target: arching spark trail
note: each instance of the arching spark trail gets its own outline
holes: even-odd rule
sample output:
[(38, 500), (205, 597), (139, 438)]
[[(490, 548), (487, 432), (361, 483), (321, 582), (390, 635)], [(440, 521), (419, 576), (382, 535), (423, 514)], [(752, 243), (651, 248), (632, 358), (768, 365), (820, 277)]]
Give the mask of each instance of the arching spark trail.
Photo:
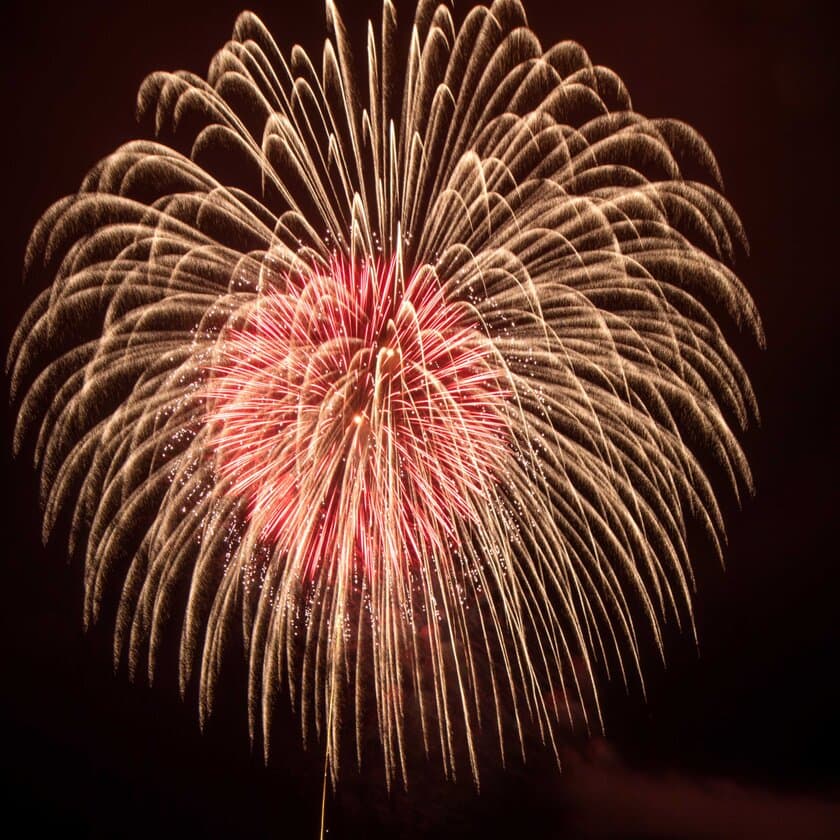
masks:
[[(532, 727), (556, 750), (557, 724), (592, 693), (593, 662), (628, 677), (640, 667), (638, 631), (660, 643), (665, 619), (692, 623), (688, 527), (698, 526), (719, 554), (725, 531), (710, 476), (720, 474), (737, 494), (752, 482), (736, 432), (757, 414), (752, 389), (723, 331), (740, 327), (763, 341), (755, 305), (730, 267), (745, 242), (739, 219), (723, 197), (716, 160), (701, 137), (684, 123), (636, 114), (621, 79), (571, 41), (543, 49), (517, 0), (473, 8), (457, 26), (448, 7), (420, 0), (402, 65), (395, 8), (385, 0), (380, 25), (368, 29), (366, 78), (358, 78), (345, 27), (331, 1), (321, 68), (298, 46), (286, 57), (257, 17), (244, 12), (204, 79), (186, 72), (153, 74), (142, 85), (137, 106), (161, 139), (128, 143), (94, 167), (77, 193), (55, 204), (38, 223), (25, 256), (28, 276), (51, 282), (22, 319), (9, 354), (13, 396), (21, 405), (15, 447), (34, 437), (48, 536), (63, 509), (70, 515), (70, 549), (85, 557), (85, 619), (91, 623), (117, 594), (115, 658), (153, 674), (166, 637), (180, 632), (181, 686), (198, 684), (201, 718), (209, 714), (231, 638), (246, 650), (251, 731), (269, 749), (274, 694), (285, 686), (300, 707), (305, 737), (314, 721), (336, 774), (341, 732), (354, 727), (360, 761), (365, 719), (375, 719), (388, 779), (406, 775), (406, 754), (416, 740), (452, 774), (462, 754), (479, 781), (478, 739), (494, 739), (503, 760)], [(597, 721), (597, 699), (584, 705)]]

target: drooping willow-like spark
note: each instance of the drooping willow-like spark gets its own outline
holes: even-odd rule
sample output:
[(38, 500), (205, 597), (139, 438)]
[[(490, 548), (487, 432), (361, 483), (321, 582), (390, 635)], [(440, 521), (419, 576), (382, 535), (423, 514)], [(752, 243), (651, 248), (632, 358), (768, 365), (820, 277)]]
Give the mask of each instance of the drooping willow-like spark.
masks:
[(621, 80), (571, 41), (544, 50), (515, 0), (473, 8), (457, 27), (447, 6), (420, 1), (407, 48), (401, 53), (394, 6), (385, 0), (380, 27), (367, 29), (367, 72), (359, 77), (345, 28), (331, 1), (321, 70), (299, 46), (286, 58), (258, 18), (245, 12), (203, 79), (187, 72), (153, 74), (141, 86), (138, 109), (170, 143), (132, 141), (95, 166), (76, 195), (54, 204), (33, 231), (25, 271), (52, 280), (22, 320), (10, 351), (13, 395), (21, 402), (16, 447), (36, 431), (46, 536), (67, 510), (71, 551), (85, 554), (85, 622), (96, 621), (111, 592), (118, 592), (114, 657), (152, 675), (167, 634), (180, 633), (181, 690), (197, 681), (201, 719), (209, 714), (230, 638), (245, 647), (250, 728), (268, 750), (275, 693), (285, 686), (300, 708), (305, 735), (314, 721), (335, 774), (342, 730), (354, 726), (360, 761), (365, 719), (375, 719), (388, 779), (406, 772), (406, 753), (417, 740), (452, 773), (463, 750), (478, 782), (478, 739), (495, 739), (502, 758), (533, 728), (557, 751), (557, 723), (590, 694), (596, 660), (628, 677), (640, 668), (639, 619), (660, 646), (663, 620), (692, 620), (688, 527), (699, 526), (718, 555), (725, 531), (709, 474), (726, 476), (737, 496), (752, 480), (735, 432), (756, 414), (753, 391), (718, 321), (763, 335), (753, 302), (729, 266), (745, 238), (707, 144), (685, 123), (637, 115)]

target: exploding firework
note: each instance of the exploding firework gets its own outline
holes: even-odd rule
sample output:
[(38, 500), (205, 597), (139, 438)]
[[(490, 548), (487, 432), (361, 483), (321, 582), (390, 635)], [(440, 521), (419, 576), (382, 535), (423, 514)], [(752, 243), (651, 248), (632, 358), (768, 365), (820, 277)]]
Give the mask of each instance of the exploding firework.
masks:
[(209, 715), (231, 637), (246, 651), (250, 729), (268, 752), (275, 694), (284, 687), (300, 707), (305, 738), (314, 722), (335, 775), (343, 731), (353, 731), (360, 761), (365, 720), (375, 720), (388, 779), (405, 775), (408, 747), (416, 740), (453, 775), (463, 752), (478, 782), (477, 738), (494, 739), (502, 761), (532, 727), (557, 752), (557, 728), (579, 702), (599, 722), (594, 663), (628, 677), (640, 669), (638, 624), (662, 647), (661, 626), (669, 617), (692, 624), (688, 528), (698, 526), (719, 555), (725, 530), (709, 475), (720, 474), (737, 495), (752, 484), (736, 431), (757, 414), (752, 389), (718, 322), (763, 335), (752, 300), (729, 266), (745, 241), (739, 219), (723, 197), (716, 160), (701, 137), (684, 123), (635, 114), (622, 80), (569, 41), (544, 50), (515, 0), (474, 8), (457, 27), (448, 7), (420, 1), (405, 50), (399, 46), (395, 8), (385, 0), (379, 29), (368, 26), (366, 79), (360, 80), (341, 19), (330, 1), (321, 73), (299, 46), (285, 58), (259, 19), (245, 12), (204, 79), (185, 72), (152, 74), (140, 88), (140, 119), (153, 119), (159, 142), (130, 142), (93, 168), (76, 194), (54, 205), (38, 223), (26, 253), (26, 272), (52, 281), (25, 315), (10, 349), (12, 392), (20, 407), (15, 447), (34, 435), (47, 537), (63, 512), (69, 521), (70, 551), (85, 556), (85, 622), (95, 622), (112, 592), (117, 594), (114, 658), (152, 676), (165, 638), (180, 633), (181, 690), (197, 683), (201, 718)]

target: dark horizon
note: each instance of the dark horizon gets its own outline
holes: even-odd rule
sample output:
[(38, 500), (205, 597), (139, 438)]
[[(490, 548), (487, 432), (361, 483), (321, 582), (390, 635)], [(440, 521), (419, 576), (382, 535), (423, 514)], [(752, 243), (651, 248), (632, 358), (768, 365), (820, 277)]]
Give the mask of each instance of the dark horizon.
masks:
[[(587, 3), (557, 11), (553, 0), (523, 0), (530, 24), (544, 45), (569, 38), (622, 77), (639, 113), (685, 120), (706, 138), (719, 161), (727, 196), (745, 225), (752, 252), (734, 267), (756, 301), (768, 337), (766, 351), (725, 327), (753, 382), (763, 420), (741, 437), (758, 490), (739, 507), (723, 486), (719, 490), (729, 537), (723, 571), (700, 539), (691, 547), (698, 587), (695, 602), (699, 652), (689, 632), (666, 628), (666, 667), (646, 646), (646, 698), (637, 684), (604, 683), (605, 738), (574, 738), (565, 751), (569, 775), (557, 774), (549, 754), (534, 750), (504, 773), (489, 767), (480, 797), (466, 775), (456, 783), (443, 782), (438, 766), (388, 797), (381, 768), (372, 760), (358, 773), (348, 759), (346, 779), (327, 804), (328, 837), (493, 837), (519, 830), (538, 837), (747, 837), (738, 826), (760, 827), (763, 837), (824, 836), (840, 814), (838, 691), (834, 677), (840, 640), (836, 606), (840, 583), (836, 552), (836, 402), (829, 397), (835, 374), (835, 288), (828, 253), (834, 242), (832, 117), (838, 94), (829, 12), (817, 3), (800, 10), (754, 2), (673, 5), (657, 1), (632, 14)], [(68, 563), (63, 533), (43, 547), (31, 448), (16, 460), (10, 455), (14, 412), (6, 405), (2, 440), (7, 544), (2, 571), (6, 813), (35, 832), (59, 828), (72, 836), (318, 836), (323, 758), (319, 744), (302, 749), (298, 720), (281, 697), (277, 717), (287, 728), (268, 768), (248, 747), (243, 693), (230, 683), (204, 735), (199, 732), (194, 695), (180, 701), (174, 668), (161, 668), (154, 688), (129, 682), (124, 664), (112, 670), (111, 625), (82, 629), (82, 563)], [(321, 2), (285, 14), (277, 3), (147, 1), (142, 4), (10, 5), (4, 89), (7, 111), (4, 348), (26, 307), (40, 290), (20, 283), (24, 249), (33, 224), (54, 201), (75, 190), (94, 163), (122, 143), (151, 133), (134, 122), (135, 95), (142, 79), (156, 69), (188, 69), (202, 75), (243, 7), (259, 13), (285, 52), (296, 42), (316, 54), (326, 34)], [(379, 2), (338, 3), (356, 44), (368, 17), (378, 20)], [(396, 2), (401, 23), (411, 20), (413, 2)], [(725, 824), (736, 833), (714, 833)]]

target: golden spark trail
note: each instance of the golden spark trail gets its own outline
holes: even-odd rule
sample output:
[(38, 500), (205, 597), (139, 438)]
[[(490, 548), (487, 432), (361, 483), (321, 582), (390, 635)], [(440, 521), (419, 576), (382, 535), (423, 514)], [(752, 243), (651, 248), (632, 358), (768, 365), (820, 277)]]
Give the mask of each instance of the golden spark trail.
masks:
[(17, 451), (34, 444), (47, 537), (66, 511), (71, 554), (84, 556), (86, 625), (116, 603), (114, 657), (134, 675), (155, 672), (166, 640), (178, 636), (181, 692), (197, 691), (201, 721), (210, 714), (231, 646), (241, 647), (248, 664), (247, 700), (251, 735), (269, 754), (275, 694), (284, 688), (300, 711), (303, 737), (325, 744), (325, 774), (336, 781), (345, 733), (361, 762), (366, 727), (374, 727), (388, 782), (407, 780), (409, 755), (423, 751), (451, 775), (467, 765), (477, 785), (484, 747), (491, 741), (502, 762), (535, 731), (556, 755), (560, 728), (583, 706), (587, 725), (600, 725), (595, 670), (641, 678), (640, 635), (662, 647), (662, 626), (669, 618), (693, 628), (689, 529), (699, 529), (719, 557), (725, 537), (715, 481), (736, 494), (751, 490), (751, 474), (737, 434), (758, 416), (753, 390), (727, 336), (739, 329), (764, 342), (756, 306), (731, 267), (747, 243), (708, 144), (684, 122), (638, 115), (620, 78), (569, 40), (544, 49), (517, 0), (470, 8), (458, 24), (448, 6), (420, 0), (404, 55), (399, 51), (395, 7), (384, 0), (380, 27), (367, 30), (367, 77), (360, 79), (336, 5), (326, 2), (329, 36), (319, 61), (297, 46), (285, 55), (256, 15), (244, 12), (203, 78), (187, 72), (153, 73), (140, 87), (137, 110), (159, 139), (130, 141), (94, 166), (76, 193), (50, 207), (31, 234), (24, 269), (33, 283), (49, 284), (23, 317), (9, 352)]

